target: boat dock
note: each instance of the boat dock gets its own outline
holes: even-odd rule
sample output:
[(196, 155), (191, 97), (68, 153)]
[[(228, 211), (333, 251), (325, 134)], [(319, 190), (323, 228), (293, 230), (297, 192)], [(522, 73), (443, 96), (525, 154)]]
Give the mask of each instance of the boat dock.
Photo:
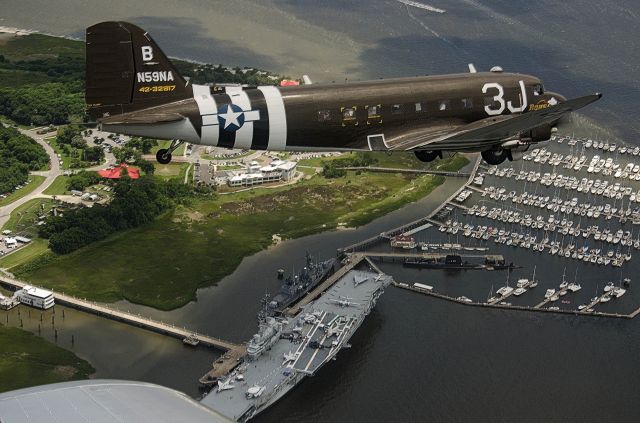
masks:
[(563, 309), (553, 310), (548, 308), (524, 306), (482, 303), (473, 301), (466, 301), (462, 299), (448, 296), (414, 286), (406, 283), (398, 282), (393, 282), (393, 286), (425, 295), (467, 306), (500, 309), (525, 311), (577, 315), (629, 319), (635, 318), (640, 312), (640, 308), (629, 314), (610, 313), (590, 311), (570, 310)]
[[(218, 349), (224, 351), (233, 351), (244, 348), (244, 346), (217, 338), (195, 332), (183, 327), (178, 327), (169, 323), (161, 322), (139, 315), (111, 308), (107, 306), (61, 293), (54, 292), (55, 303), (116, 321), (121, 322), (158, 333), (180, 339), (180, 340), (187, 339), (197, 340), (198, 344)], [(27, 283), (14, 279), (3, 277), (0, 280), (0, 284), (12, 290), (22, 289)]]

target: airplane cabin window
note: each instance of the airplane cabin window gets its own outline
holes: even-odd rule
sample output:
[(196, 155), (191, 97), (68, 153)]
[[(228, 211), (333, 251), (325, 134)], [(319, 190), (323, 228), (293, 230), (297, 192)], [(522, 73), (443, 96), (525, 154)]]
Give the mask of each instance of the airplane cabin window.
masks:
[(449, 109), (449, 100), (443, 100), (439, 102), (439, 110), (441, 111), (445, 111)]
[(343, 116), (343, 120), (350, 120), (355, 119), (355, 108), (348, 107), (344, 107), (342, 111)]
[(462, 100), (462, 104), (464, 108), (465, 109), (469, 109), (473, 108), (473, 102), (471, 98), (465, 98), (463, 99)]
[(415, 111), (418, 112), (422, 112), (423, 110), (423, 108), (422, 103), (418, 102), (416, 103), (415, 104)]
[(331, 120), (331, 111), (327, 109), (322, 109), (324, 110), (319, 110), (317, 114), (319, 123), (320, 122), (323, 122)]
[(367, 111), (369, 119), (370, 118), (374, 117), (378, 117), (380, 114), (381, 105), (373, 105), (371, 106), (367, 106)]
[(392, 107), (392, 113), (394, 114), (398, 114), (402, 112), (402, 105), (400, 104), (394, 104)]

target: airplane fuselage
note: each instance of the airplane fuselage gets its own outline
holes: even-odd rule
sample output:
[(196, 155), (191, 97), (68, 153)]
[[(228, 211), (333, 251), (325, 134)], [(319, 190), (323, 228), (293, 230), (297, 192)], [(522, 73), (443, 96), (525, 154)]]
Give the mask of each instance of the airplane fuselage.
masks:
[(85, 97), (89, 115), (100, 123), (103, 129), (113, 132), (173, 140), (169, 148), (159, 150), (155, 157), (161, 164), (170, 162), (172, 152), (183, 142), (228, 148), (285, 151), (411, 151), (422, 161), (434, 160), (446, 151), (481, 151), (485, 161), (491, 165), (518, 158), (531, 144), (549, 139), (554, 126), (561, 117), (600, 98), (598, 94), (567, 100), (559, 94), (545, 93), (541, 81), (533, 76), (504, 72), (497, 66), (489, 72), (478, 73), (471, 64), (469, 73), (331, 84), (308, 84), (290, 87), (263, 86), (251, 87), (192, 84), (183, 77), (145, 30), (126, 22), (102, 22), (86, 29), (87, 64)]
[[(284, 87), (231, 87), (190, 85), (194, 98), (165, 104), (146, 110), (152, 113), (179, 113), (187, 119), (182, 121), (152, 124), (109, 123), (108, 117), (103, 124), (105, 129), (126, 134), (164, 138), (178, 138), (195, 144), (244, 149), (290, 151), (383, 150), (404, 150), (449, 132), (454, 128), (493, 116), (525, 112), (542, 99), (542, 85), (539, 79), (528, 75), (494, 72), (378, 80), (362, 82)], [(457, 143), (435, 143), (434, 149), (481, 151), (486, 145)]]

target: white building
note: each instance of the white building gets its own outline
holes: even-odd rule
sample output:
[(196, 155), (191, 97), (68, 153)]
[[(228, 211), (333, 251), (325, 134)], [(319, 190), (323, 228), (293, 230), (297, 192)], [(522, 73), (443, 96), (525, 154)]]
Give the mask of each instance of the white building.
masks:
[(297, 162), (284, 162), (280, 160), (275, 160), (268, 165), (261, 167), (258, 162), (252, 161), (245, 172), (232, 172), (230, 177), (227, 180), (227, 184), (231, 187), (251, 186), (260, 184), (291, 180), (295, 174)]
[(52, 292), (47, 290), (26, 285), (23, 289), (16, 292), (16, 296), (19, 301), (23, 304), (32, 306), (38, 308), (44, 309), (48, 309), (54, 306), (54, 297)]

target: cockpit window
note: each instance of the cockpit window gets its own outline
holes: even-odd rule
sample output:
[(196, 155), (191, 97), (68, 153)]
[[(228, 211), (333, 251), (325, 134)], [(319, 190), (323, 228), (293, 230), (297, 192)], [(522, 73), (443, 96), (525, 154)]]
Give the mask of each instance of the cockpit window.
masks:
[(544, 94), (544, 88), (542, 84), (537, 84), (535, 85), (534, 86), (534, 95), (540, 95)]

